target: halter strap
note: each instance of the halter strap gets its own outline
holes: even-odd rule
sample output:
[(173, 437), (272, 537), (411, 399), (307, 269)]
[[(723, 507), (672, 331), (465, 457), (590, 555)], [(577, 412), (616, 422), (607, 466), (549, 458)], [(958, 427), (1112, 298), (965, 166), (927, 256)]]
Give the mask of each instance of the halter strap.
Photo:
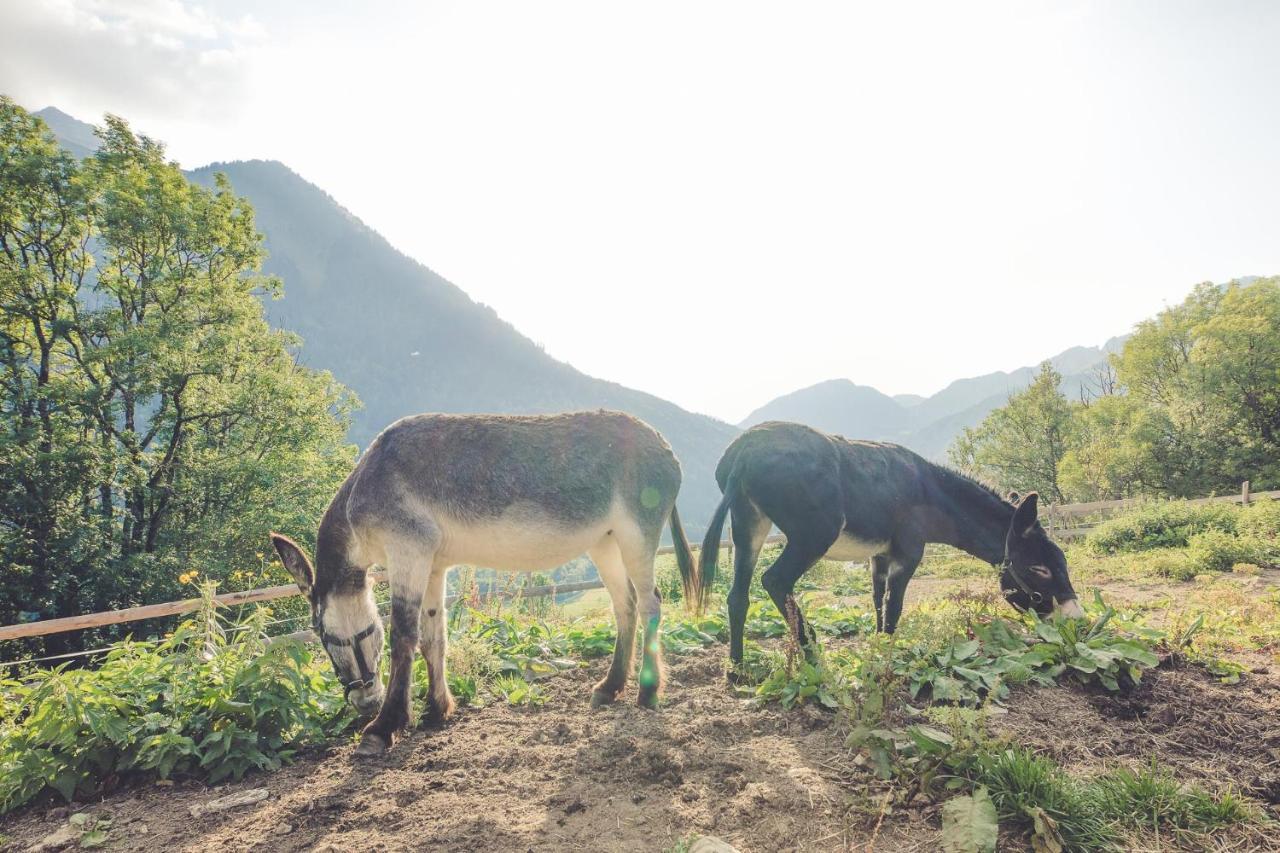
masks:
[(349, 638), (339, 638), (323, 630), (323, 616), (321, 612), (316, 620), (314, 627), (332, 660), (332, 652), (328, 652), (330, 647), (352, 647), (360, 678), (340, 683), (344, 690), (344, 699), (354, 690), (372, 687), (376, 679), (376, 671), (369, 667), (361, 645), (362, 641), (373, 634), (377, 628), (377, 623), (372, 623), (366, 628)]
[(1011, 560), (1006, 556), (1005, 560), (1001, 563), (999, 567), (1003, 573), (1007, 572), (1018, 586), (1030, 599), (1034, 603), (1039, 603), (1043, 601), (1043, 595), (1031, 588), (1019, 571), (1013, 565)]

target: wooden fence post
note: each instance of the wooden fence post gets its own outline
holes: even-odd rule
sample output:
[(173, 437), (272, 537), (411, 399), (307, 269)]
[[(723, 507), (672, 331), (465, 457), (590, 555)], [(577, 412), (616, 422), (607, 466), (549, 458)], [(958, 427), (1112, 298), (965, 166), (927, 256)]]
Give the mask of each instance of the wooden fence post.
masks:
[(1241, 495), (1241, 501), (1244, 506), (1250, 503), (1250, 480), (1246, 480), (1242, 482)]

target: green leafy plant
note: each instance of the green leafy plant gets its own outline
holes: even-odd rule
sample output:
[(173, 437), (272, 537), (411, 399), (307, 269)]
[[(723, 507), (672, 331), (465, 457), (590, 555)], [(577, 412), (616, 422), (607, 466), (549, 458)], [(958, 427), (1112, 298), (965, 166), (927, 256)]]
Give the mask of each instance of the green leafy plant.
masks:
[(777, 701), (784, 708), (791, 708), (808, 702), (834, 711), (848, 702), (848, 686), (839, 667), (829, 666), (819, 654), (813, 661), (797, 655), (790, 659), (783, 658), (755, 689), (754, 694), (762, 702)]
[(565, 631), (565, 641), (568, 652), (579, 657), (588, 658), (602, 657), (613, 653), (616, 635), (612, 626), (606, 623), (599, 623), (593, 626), (585, 627), (576, 624)]
[(518, 675), (523, 680), (543, 678), (577, 667), (579, 662), (565, 656), (567, 649), (565, 638), (543, 622), (521, 625), (515, 613), (493, 618), (477, 611), (473, 615), (473, 635), (488, 642), (498, 662), (497, 670), (502, 673)]
[(1260, 559), (1259, 548), (1251, 540), (1217, 529), (1209, 529), (1191, 536), (1187, 546), (1189, 561), (1200, 572), (1228, 572), (1236, 562), (1251, 562)]
[(494, 681), (494, 690), (509, 704), (515, 706), (540, 706), (545, 703), (547, 696), (538, 685), (528, 682), (516, 675), (499, 675)]
[(344, 730), (354, 718), (326, 660), (316, 660), (306, 646), (291, 640), (268, 645), (264, 639), (265, 612), (258, 608), (240, 625), (223, 624), (211, 601), (212, 585), (205, 586), (205, 608), (161, 643), (125, 642), (110, 652), (97, 670), (60, 668), (36, 672), (23, 681), (5, 683), (0, 721), (0, 812), (10, 810), (50, 788), (68, 800), (98, 795), (128, 777), (190, 775), (211, 782), (240, 777), (251, 768), (274, 769), (290, 759), (301, 745), (322, 740)]

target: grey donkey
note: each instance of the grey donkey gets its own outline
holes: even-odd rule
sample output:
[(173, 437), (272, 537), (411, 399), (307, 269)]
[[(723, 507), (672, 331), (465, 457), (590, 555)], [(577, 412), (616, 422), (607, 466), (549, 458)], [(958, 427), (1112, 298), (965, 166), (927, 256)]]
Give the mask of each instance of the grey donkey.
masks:
[[(456, 707), (446, 681), (446, 571), (462, 564), (525, 572), (550, 569), (586, 552), (592, 559), (610, 596), (618, 628), (612, 667), (592, 691), (593, 706), (616, 701), (632, 669), (637, 619), (644, 624), (643, 661), (638, 677), (640, 706), (656, 708), (662, 684), (659, 629), (661, 601), (655, 586), (654, 563), (663, 525), (669, 522), (687, 601), (701, 608), (705, 593), (675, 506), (681, 479), (680, 465), (663, 436), (641, 421), (622, 412), (598, 411), (536, 416), (422, 414), (398, 420), (375, 438), (325, 512), (318, 531), (315, 566), (293, 540), (273, 532), (272, 541), (284, 564), (311, 603), (313, 623), (349, 699), (362, 713), (378, 713), (364, 730), (357, 754), (374, 755), (384, 752), (411, 718), (410, 685), (414, 648), (420, 646), (427, 665), (429, 690), (424, 723), (440, 724)], [(384, 633), (375, 605), (368, 569), (375, 564), (386, 569), (391, 591), (391, 664), (385, 691), (378, 673)]]

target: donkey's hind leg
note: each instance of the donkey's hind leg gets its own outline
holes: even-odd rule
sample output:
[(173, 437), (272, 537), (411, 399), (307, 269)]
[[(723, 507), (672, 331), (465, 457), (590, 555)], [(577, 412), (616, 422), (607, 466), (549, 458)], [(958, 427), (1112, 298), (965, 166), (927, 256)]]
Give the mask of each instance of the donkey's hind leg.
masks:
[(639, 686), (638, 705), (651, 709), (657, 707), (665, 676), (661, 652), (660, 624), (661, 620), (661, 598), (656, 588), (654, 566), (660, 531), (656, 531), (650, 536), (640, 536), (633, 539), (619, 539), (619, 544), (629, 580), (634, 588), (639, 621), (643, 628), (642, 664), (638, 677)]
[(730, 657), (731, 667), (727, 676), (731, 682), (736, 682), (740, 676), (739, 670), (743, 659), (745, 622), (749, 603), (749, 589), (761, 549), (772, 523), (745, 498), (733, 506), (731, 534), (734, 547), (734, 572), (732, 585), (727, 598), (730, 639)]
[(432, 567), (434, 549), (430, 543), (414, 542), (406, 538), (386, 543), (385, 547), (391, 596), (391, 663), (386, 697), (378, 715), (364, 730), (356, 755), (378, 755), (391, 746), (397, 732), (407, 727), (410, 721), (412, 665), (419, 641), (420, 610)]
[(803, 648), (807, 649), (813, 639), (810, 635), (812, 629), (807, 625), (793, 597), (794, 586), (799, 577), (827, 552), (837, 539), (838, 529), (829, 535), (806, 530), (806, 535), (792, 535), (792, 531), (787, 531), (788, 541), (779, 557), (762, 575), (761, 582), (785, 620), (792, 628), (796, 642)]
[(613, 660), (607, 675), (594, 687), (592, 695), (592, 706), (596, 707), (614, 702), (625, 686), (632, 669), (635, 644), (636, 614), (636, 593), (628, 578), (618, 545), (612, 536), (608, 536), (590, 550), (588, 554), (596, 566), (602, 582), (610, 594), (617, 630)]
[(873, 603), (875, 611), (876, 627), (877, 632), (882, 632), (884, 628), (884, 605), (887, 581), (891, 565), (891, 559), (887, 553), (871, 557), (873, 592)]
[(428, 678), (428, 691), (427, 704), (423, 717), (423, 724), (430, 726), (439, 725), (453, 715), (456, 705), (448, 685), (446, 669), (447, 645), (447, 620), (445, 590), (446, 586), (447, 566), (432, 567), (422, 606), (420, 623), (421, 629), (421, 651), (426, 663)]

